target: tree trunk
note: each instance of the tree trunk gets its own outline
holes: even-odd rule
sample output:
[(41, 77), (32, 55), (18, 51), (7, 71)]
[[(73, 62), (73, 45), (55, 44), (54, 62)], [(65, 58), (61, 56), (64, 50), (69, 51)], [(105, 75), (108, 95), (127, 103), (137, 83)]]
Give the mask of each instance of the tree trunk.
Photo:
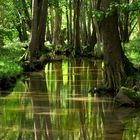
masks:
[(53, 35), (54, 37), (53, 33), (54, 35), (53, 29), (54, 31), (54, 14), (53, 10), (54, 12), (53, 7), (54, 6), (50, 5), (50, 11), (49, 12), (51, 17), (50, 22), (50, 28), (51, 38), (51, 42), (50, 43), (54, 42), (53, 41)]
[(97, 42), (96, 32), (95, 27), (95, 25), (93, 23), (93, 28), (92, 32), (89, 43), (89, 51), (94, 51), (94, 47)]
[(32, 62), (33, 60), (39, 58), (41, 56), (41, 52), (44, 44), (45, 38), (46, 21), (47, 11), (47, 7), (48, 1), (46, 0), (37, 1), (39, 0), (33, 0), (32, 3), (32, 22), (31, 39), (29, 49), (29, 59), (32, 64)]
[(87, 25), (88, 25), (87, 29), (88, 35), (88, 43), (90, 43), (91, 31), (91, 29), (92, 25), (91, 27), (92, 23), (91, 25), (92, 19), (92, 9), (93, 9), (92, 5), (92, 1), (90, 0), (89, 5), (89, 11), (87, 13), (88, 21)]
[(29, 13), (27, 6), (27, 4), (25, 0), (22, 0), (22, 3), (25, 16), (25, 21), (27, 24), (30, 31), (31, 29), (31, 21)]
[[(45, 24), (47, 24), (46, 31), (46, 41), (50, 41), (48, 42), (52, 43), (52, 37), (51, 30), (50, 25), (51, 27), (50, 23), (51, 24), (49, 19), (47, 19), (47, 23)], [(47, 16), (49, 17), (50, 15)], [(49, 12), (47, 13), (49, 14)]]
[(123, 43), (128, 43), (129, 41), (129, 12), (127, 12), (125, 13), (125, 17), (124, 30), (123, 39)]
[[(99, 44), (101, 43), (100, 31), (99, 26), (100, 28), (100, 24), (94, 17), (94, 20), (91, 16), (92, 25), (92, 29), (93, 28), (91, 36), (89, 42), (90, 50), (93, 50), (94, 52), (94, 47), (96, 43)], [(95, 1), (94, 2), (92, 1), (90, 2), (91, 6), (91, 10), (94, 9), (99, 10), (100, 6), (101, 0), (99, 0)]]
[(81, 26), (82, 30), (81, 28), (82, 32), (81, 30), (82, 36), (82, 45), (88, 45), (88, 34), (86, 20), (86, 14), (87, 2), (83, 0), (82, 3), (81, 10), (82, 8), (81, 22)]
[(73, 33), (72, 26), (73, 28), (72, 19), (72, 4), (71, 0), (69, 0), (69, 8), (70, 10), (69, 15), (70, 19), (69, 23), (70, 21), (69, 27), (70, 25), (70, 44), (72, 47), (74, 43), (73, 42)]
[(66, 0), (66, 14), (67, 28), (67, 44), (70, 45), (70, 27), (69, 16), (68, 11), (69, 13), (68, 6), (68, 0)]
[(39, 50), (42, 51), (43, 51), (43, 48), (45, 40), (45, 34), (46, 28), (47, 14), (47, 10), (48, 6), (47, 3), (48, 5), (48, 0), (42, 0), (41, 4), (40, 2), (41, 5), (39, 13), (39, 19), (38, 17), (39, 21), (38, 26), (39, 42)]
[(38, 39), (37, 41), (38, 37), (38, 25), (37, 20), (38, 22), (38, 15), (37, 17), (38, 13), (38, 1), (36, 0), (32, 0), (32, 20), (31, 35), (31, 39), (29, 49), (29, 59), (31, 63), (33, 59), (33, 57), (36, 57), (36, 53), (35, 53), (38, 49)]
[(140, 13), (139, 11), (137, 16), (138, 24), (138, 36), (140, 36)]
[[(111, 12), (113, 13), (112, 14), (104, 18), (101, 24), (101, 29), (102, 37), (104, 45), (104, 63), (105, 79), (106, 85), (108, 88), (115, 89), (119, 88), (122, 83), (123, 85), (124, 80), (126, 76), (133, 73), (133, 67), (129, 62), (128, 60), (124, 55), (121, 44), (118, 28), (118, 18), (117, 11), (115, 10)], [(114, 0), (102, 0), (101, 5), (101, 10), (103, 10), (105, 12), (112, 2), (114, 2)]]
[(58, 45), (61, 44), (60, 33), (61, 35), (61, 24), (62, 18), (61, 9), (59, 5), (59, 0), (56, 4), (55, 11), (55, 15), (54, 19), (55, 17), (54, 21), (55, 19), (54, 24), (54, 32), (53, 36), (54, 34), (53, 39), (53, 43), (54, 45)]
[(130, 27), (129, 22), (129, 12), (125, 12), (124, 16), (123, 14), (121, 19), (121, 16), (118, 24), (119, 26), (120, 37), (122, 42), (124, 43), (128, 43), (129, 41), (129, 27), (130, 29), (129, 25)]
[(80, 14), (81, 0), (75, 0), (75, 1), (74, 5), (75, 3), (74, 10), (74, 43), (75, 55), (80, 55), (81, 53), (80, 38), (80, 24), (79, 20)]

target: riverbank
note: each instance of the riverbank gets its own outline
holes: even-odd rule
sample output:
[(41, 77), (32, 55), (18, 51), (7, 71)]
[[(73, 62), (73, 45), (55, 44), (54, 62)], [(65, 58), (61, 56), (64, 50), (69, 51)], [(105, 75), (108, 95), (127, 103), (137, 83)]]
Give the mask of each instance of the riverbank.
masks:
[(24, 52), (24, 50), (23, 46), (25, 46), (25, 44), (23, 43), (11, 43), (9, 44), (8, 44), (4, 46), (0, 47), (0, 90), (4, 90), (9, 89), (15, 84), (17, 77), (21, 75), (23, 71), (23, 67), (22, 69), (21, 65), (19, 61), (20, 56), (21, 57)]
[[(8, 44), (2, 47), (0, 47), (0, 89), (2, 90), (9, 89), (16, 81), (17, 77), (21, 75), (23, 72), (24, 71), (28, 71), (30, 70), (29, 63), (28, 61), (22, 62), (20, 62), (21, 59), (26, 50), (25, 48), (27, 48), (28, 44), (19, 42), (14, 43)], [(43, 55), (37, 60), (39, 61), (35, 61), (35, 70), (41, 68), (41, 70), (46, 62), (61, 61), (62, 61), (62, 53), (63, 55), (65, 54), (66, 56), (66, 48), (60, 48), (56, 50), (53, 50), (53, 47), (51, 46), (46, 45), (46, 47), (48, 54)], [(139, 61), (135, 61), (134, 56), (137, 58), (138, 58), (138, 51), (134, 52), (135, 51), (131, 52), (128, 51), (130, 47), (131, 43), (129, 44), (127, 44), (124, 48), (126, 52), (127, 57), (129, 57), (129, 58), (136, 66), (139, 65)], [(126, 82), (126, 87), (134, 88), (133, 87), (134, 83), (136, 85), (133, 81), (137, 79), (134, 77), (139, 77), (137, 76), (131, 76), (133, 77), (129, 77)], [(56, 53), (60, 52), (61, 51), (60, 55)], [(83, 56), (80, 57), (84, 57), (84, 54)], [(139, 88), (138, 84), (137, 87)], [(58, 55), (58, 57), (55, 56)], [(139, 81), (139, 79), (136, 80)], [(137, 83), (139, 83), (138, 81)], [(127, 53), (128, 52), (130, 53)], [(34, 69), (33, 70), (34, 72)]]

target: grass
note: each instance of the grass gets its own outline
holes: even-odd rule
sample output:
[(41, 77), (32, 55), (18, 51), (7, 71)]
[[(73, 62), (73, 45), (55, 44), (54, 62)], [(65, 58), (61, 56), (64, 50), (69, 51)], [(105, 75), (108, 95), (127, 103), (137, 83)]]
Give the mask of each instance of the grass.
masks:
[(0, 78), (11, 77), (16, 77), (16, 76), (21, 74), (22, 72), (22, 67), (20, 65), (19, 59), (22, 55), (24, 52), (23, 46), (27, 45), (25, 43), (21, 43), (17, 42), (15, 43), (11, 43), (4, 46), (0, 47)]

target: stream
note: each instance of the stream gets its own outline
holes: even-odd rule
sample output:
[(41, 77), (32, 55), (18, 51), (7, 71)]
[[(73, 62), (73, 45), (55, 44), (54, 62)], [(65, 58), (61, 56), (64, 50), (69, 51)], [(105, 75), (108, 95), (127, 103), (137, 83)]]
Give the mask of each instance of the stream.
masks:
[(118, 108), (114, 107), (114, 102), (113, 98), (109, 97), (100, 97), (95, 94), (88, 93), (91, 88), (97, 88), (103, 84), (103, 65), (102, 61), (98, 60), (84, 59), (68, 59), (62, 61), (50, 63), (46, 64), (45, 69), (38, 72), (27, 73), (17, 81), (13, 91), (7, 91), (8, 94), (4, 96), (2, 94), (0, 97), (0, 140), (140, 140), (140, 113), (139, 109), (131, 108), (124, 108), (122, 107)]

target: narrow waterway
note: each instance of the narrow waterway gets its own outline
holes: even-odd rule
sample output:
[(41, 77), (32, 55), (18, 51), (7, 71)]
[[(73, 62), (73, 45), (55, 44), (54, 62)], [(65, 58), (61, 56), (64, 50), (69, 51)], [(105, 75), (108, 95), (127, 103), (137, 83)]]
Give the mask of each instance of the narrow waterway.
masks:
[(139, 109), (127, 108), (118, 108), (114, 107), (114, 103), (112, 98), (108, 97), (99, 97), (95, 95), (91, 95), (88, 91), (92, 88), (99, 87), (103, 82), (103, 63), (97, 59), (97, 61), (85, 59), (86, 60), (65, 60), (61, 62), (56, 62), (47, 64), (44, 71), (36, 72), (27, 74), (18, 81), (12, 92), (6, 96), (0, 96), (0, 140), (140, 140), (140, 113)]

